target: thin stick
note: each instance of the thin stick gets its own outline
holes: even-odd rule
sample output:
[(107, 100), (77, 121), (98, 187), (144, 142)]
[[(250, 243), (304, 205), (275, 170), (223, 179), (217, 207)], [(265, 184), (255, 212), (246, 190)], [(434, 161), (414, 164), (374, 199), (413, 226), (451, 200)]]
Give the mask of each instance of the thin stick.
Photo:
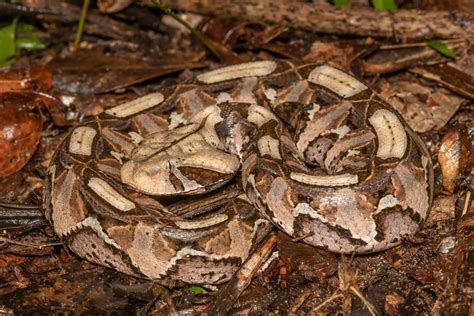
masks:
[(465, 201), (462, 213), (461, 217), (462, 216), (463, 216), (467, 213), (469, 206), (471, 203), (471, 191), (467, 191), (465, 199)]
[(73, 50), (77, 50), (79, 46), (81, 40), (85, 22), (87, 15), (88, 9), (90, 2), (90, 0), (84, 0), (80, 18), (77, 31), (76, 30), (75, 40), (73, 46)]
[(42, 249), (48, 247), (60, 245), (62, 245), (61, 243), (57, 243), (41, 244), (36, 244), (25, 242), (17, 241), (10, 239), (2, 237), (0, 237), (0, 241), (3, 242), (16, 245), (27, 247), (30, 247), (38, 249)]
[(0, 200), (0, 207), (10, 208), (15, 209), (24, 209), (39, 210), (40, 208), (40, 207), (36, 205), (32, 205), (20, 204), (16, 203), (2, 202)]
[(338, 291), (337, 291), (330, 296), (332, 297), (330, 297), (324, 301), (316, 307), (311, 311), (313, 313), (317, 311), (329, 303), (338, 298), (344, 296)]
[(358, 289), (353, 286), (350, 286), (349, 288), (363, 303), (365, 305), (372, 316), (376, 316), (378, 315), (377, 312), (371, 303), (360, 293)]
[(187, 22), (182, 19), (170, 9), (167, 7), (163, 6), (160, 2), (156, 0), (152, 0), (152, 4), (157, 7), (166, 14), (170, 16), (187, 29), (204, 45), (219, 59), (221, 59), (221, 57), (210, 41), (205, 35), (198, 31), (187, 23)]
[(296, 314), (299, 309), (310, 295), (312, 294), (311, 290), (307, 288), (307, 289), (304, 290), (302, 294), (299, 295), (292, 305), (288, 313), (288, 315), (293, 316), (291, 315), (296, 315)]

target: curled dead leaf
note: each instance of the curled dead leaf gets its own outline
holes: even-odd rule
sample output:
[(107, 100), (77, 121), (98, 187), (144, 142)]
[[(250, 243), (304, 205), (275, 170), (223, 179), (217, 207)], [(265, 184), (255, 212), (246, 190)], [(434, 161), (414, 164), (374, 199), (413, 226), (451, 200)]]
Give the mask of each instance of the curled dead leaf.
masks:
[(51, 115), (51, 117), (55, 124), (61, 126), (66, 124), (66, 116), (64, 107), (58, 99), (44, 93), (38, 92), (22, 92), (18, 91), (0, 93), (0, 177), (6, 177), (20, 170), (28, 161), (34, 153), (39, 142), (44, 120), (42, 112), (45, 108)]
[(443, 177), (443, 186), (446, 191), (452, 193), (465, 171), (470, 170), (473, 164), (473, 151), (471, 142), (468, 135), (467, 129), (465, 125), (457, 125), (449, 130), (443, 137), (441, 141), (441, 145), (438, 154), (438, 159)]
[(43, 123), (43, 119), (41, 113), (35, 109), (31, 99), (19, 93), (2, 93), (0, 96), (0, 176), (5, 177), (10, 175), (21, 169), (32, 156), (38, 143)]

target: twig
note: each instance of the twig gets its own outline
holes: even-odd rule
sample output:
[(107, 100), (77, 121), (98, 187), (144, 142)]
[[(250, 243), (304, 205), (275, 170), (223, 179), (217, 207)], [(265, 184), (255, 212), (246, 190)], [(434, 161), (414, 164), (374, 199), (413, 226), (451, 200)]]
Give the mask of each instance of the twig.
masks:
[(209, 310), (209, 315), (226, 315), (234, 303), (240, 295), (250, 284), (253, 277), (259, 269), (260, 266), (264, 263), (271, 253), (277, 242), (276, 234), (270, 233), (266, 240), (261, 243), (257, 249), (247, 260), (234, 275), (230, 281), (222, 288), (219, 291), (214, 299), (214, 303)]
[(469, 206), (471, 203), (471, 191), (467, 191), (465, 199), (465, 201), (462, 213), (461, 217), (462, 216), (463, 216), (467, 213)]
[(336, 299), (340, 297), (343, 297), (342, 292), (341, 294), (338, 290), (337, 292), (333, 293), (330, 297), (314, 308), (311, 313), (313, 313), (319, 310), (326, 305)]
[[(311, 312), (315, 312), (323, 307), (332, 301), (340, 297), (345, 298), (347, 293), (351, 292), (359, 298), (366, 307), (372, 316), (377, 316), (378, 314), (376, 310), (372, 304), (367, 300), (359, 290), (356, 285), (358, 276), (357, 275), (357, 271), (354, 275), (349, 273), (348, 265), (344, 256), (342, 256), (338, 274), (340, 284), (339, 285), (339, 289), (334, 292), (331, 296), (316, 307)], [(347, 307), (346, 302), (343, 303), (344, 307)], [(352, 261), (354, 254), (352, 254), (351, 262)]]
[(77, 50), (79, 46), (81, 39), (84, 26), (87, 15), (88, 9), (90, 2), (90, 0), (84, 0), (80, 18), (77, 31), (76, 30), (75, 40), (73, 46), (73, 50)]
[(221, 59), (221, 57), (210, 41), (205, 35), (198, 31), (187, 23), (187, 22), (182, 19), (170, 9), (169, 8), (164, 6), (157, 0), (152, 0), (152, 4), (157, 7), (166, 14), (170, 16), (187, 29), (204, 45), (219, 59)]
[(296, 315), (297, 312), (302, 305), (306, 300), (312, 293), (310, 289), (308, 288), (307, 288), (299, 295), (291, 306), (288, 313), (289, 316)]
[(24, 209), (39, 210), (40, 208), (40, 207), (36, 205), (32, 205), (20, 204), (16, 203), (2, 202), (0, 200), (0, 207), (10, 208), (17, 209)]
[(377, 312), (373, 306), (360, 292), (356, 287), (352, 286), (349, 287), (349, 288), (351, 292), (355, 294), (363, 303), (367, 308), (371, 315), (374, 316), (378, 315)]
[(60, 245), (63, 245), (60, 243), (55, 243), (41, 244), (37, 244), (26, 242), (16, 241), (8, 238), (2, 237), (0, 237), (0, 242), (2, 242), (17, 245), (26, 247), (30, 247), (38, 249), (42, 249), (48, 247)]

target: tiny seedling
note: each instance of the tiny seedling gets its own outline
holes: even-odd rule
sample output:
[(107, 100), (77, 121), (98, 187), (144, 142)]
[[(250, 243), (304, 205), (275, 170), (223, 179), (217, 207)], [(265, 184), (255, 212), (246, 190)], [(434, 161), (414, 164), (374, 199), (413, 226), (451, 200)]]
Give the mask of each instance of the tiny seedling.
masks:
[(12, 23), (1, 28), (0, 29), (0, 67), (6, 66), (12, 64), (16, 59), (22, 49), (29, 51), (42, 50), (47, 46), (34, 34), (37, 31), (35, 27), (29, 24), (18, 22), (18, 18), (15, 18)]

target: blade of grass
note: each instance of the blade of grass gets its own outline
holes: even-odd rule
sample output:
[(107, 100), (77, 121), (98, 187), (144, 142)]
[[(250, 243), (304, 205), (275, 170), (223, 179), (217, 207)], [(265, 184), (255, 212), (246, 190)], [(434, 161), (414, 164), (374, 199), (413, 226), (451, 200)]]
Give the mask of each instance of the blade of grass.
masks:
[(152, 0), (152, 4), (158, 8), (164, 13), (170, 16), (187, 29), (204, 45), (210, 50), (212, 54), (216, 56), (219, 60), (221, 57), (208, 38), (203, 34), (195, 29), (182, 19), (170, 9), (162, 5), (161, 4), (160, 2), (156, 0)]
[(447, 45), (440, 41), (436, 40), (428, 40), (426, 43), (427, 45), (440, 53), (445, 56), (449, 57), (453, 59), (457, 58), (457, 57), (456, 53), (449, 48), (448, 49)]
[(87, 16), (88, 8), (90, 4), (90, 0), (84, 0), (80, 18), (78, 25), (78, 28), (76, 32), (75, 39), (73, 46), (73, 49), (76, 50), (78, 49), (81, 39), (84, 27), (85, 21)]
[(15, 32), (18, 20), (16, 17), (12, 22), (12, 23), (0, 29), (0, 67), (8, 65), (12, 63), (16, 54), (15, 36)]

